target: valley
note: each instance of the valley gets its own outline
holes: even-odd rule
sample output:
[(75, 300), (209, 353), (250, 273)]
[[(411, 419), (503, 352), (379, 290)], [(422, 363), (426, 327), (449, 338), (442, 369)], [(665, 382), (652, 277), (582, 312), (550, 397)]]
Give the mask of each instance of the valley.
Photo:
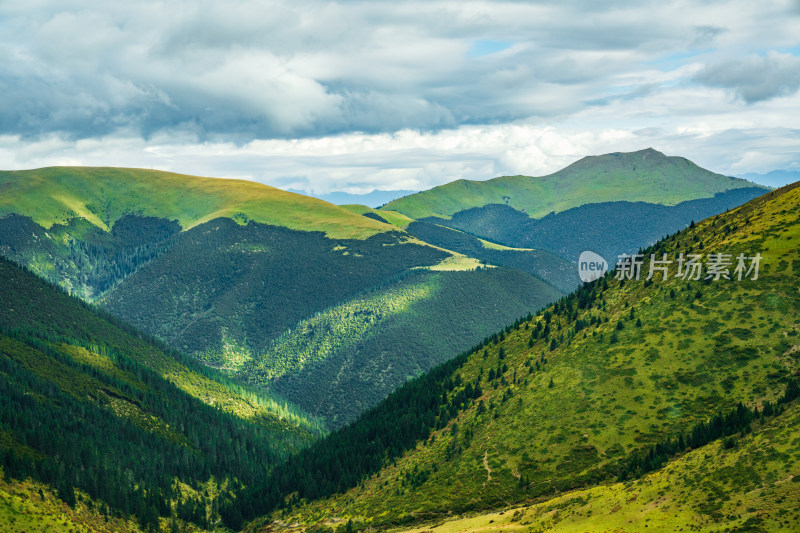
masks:
[[(667, 531), (678, 522), (705, 530), (716, 522), (779, 529), (793, 523), (795, 452), (790, 440), (797, 417), (797, 290), (798, 188), (770, 192), (646, 151), (583, 160), (577, 168), (622, 168), (629, 180), (652, 180), (655, 172), (695, 171), (694, 184), (672, 194), (669, 206), (611, 193), (607, 202), (578, 205), (536, 219), (505, 201), (415, 220), (402, 212), (402, 198), (381, 209), (326, 204), (322, 230), (315, 201), (298, 196), (276, 210), (247, 200), (254, 189), (271, 202), (285, 203), (282, 193), (247, 185), (220, 204), (216, 180), (121, 169), (43, 169), (21, 181), (11, 172), (0, 176), (19, 199), (4, 204), (0, 227), (0, 269), (4, 304), (0, 316), (5, 403), (2, 438), (5, 509), (22, 509), (24, 499), (63, 500), (67, 507), (46, 506), (66, 522), (140, 528), (283, 530), (296, 523), (310, 531), (381, 529), (463, 531), (519, 530), (528, 531), (647, 527)], [(639, 249), (645, 254), (761, 254), (759, 277), (754, 280), (620, 280), (613, 274), (579, 286), (574, 256), (587, 247), (610, 257)], [(137, 207), (136, 195), (152, 195), (160, 182), (190, 184), (188, 193)], [(712, 500), (682, 497), (700, 486), (718, 495)], [(75, 191), (67, 202), (62, 190), (41, 185), (57, 174), (60, 188)], [(657, 170), (632, 165), (636, 157), (655, 159)], [(54, 433), (32, 423), (44, 416), (53, 421)], [(742, 496), (744, 479), (760, 494)], [(52, 487), (43, 498), (30, 493), (37, 486)], [(105, 180), (123, 183), (116, 198)], [(126, 457), (148, 458), (124, 469)], [(18, 511), (5, 510), (0, 520), (11, 520)], [(63, 445), (77, 451), (62, 457)]]

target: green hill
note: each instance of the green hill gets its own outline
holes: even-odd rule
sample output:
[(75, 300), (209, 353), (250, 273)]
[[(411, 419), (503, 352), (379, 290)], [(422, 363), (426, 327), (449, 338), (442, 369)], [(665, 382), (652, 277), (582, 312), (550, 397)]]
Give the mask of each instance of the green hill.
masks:
[[(501, 325), (561, 295), (541, 279), (547, 278), (548, 261), (526, 266), (528, 274), (505, 269), (495, 272), (464, 272), (481, 266), (481, 261), (415, 239), (402, 229), (411, 221), (403, 215), (356, 206), (344, 208), (252, 183), (125, 169), (86, 169), (70, 168), (2, 174), (6, 215), (0, 217), (0, 253), (83, 299), (98, 304), (121, 319), (240, 381), (271, 389), (295, 399), (332, 425), (340, 425), (381, 399), (397, 385), (464, 349)], [(312, 323), (326, 322), (326, 330), (311, 337), (294, 338), (288, 360), (274, 361), (281, 338)], [(310, 351), (321, 339), (340, 348), (316, 352), (312, 365), (291, 366), (288, 361)], [(417, 278), (414, 304), (401, 312), (395, 308), (396, 295), (406, 290), (408, 277)], [(327, 374), (328, 365), (350, 365), (358, 370), (334, 383)], [(354, 322), (328, 325), (355, 301), (360, 311)], [(337, 215), (337, 231), (325, 233), (321, 217)], [(81, 208), (65, 211), (65, 194), (73, 207), (81, 197)], [(362, 230), (365, 226), (382, 230), (367, 236)], [(62, 217), (48, 226), (47, 215)], [(221, 204), (239, 207), (222, 212)], [(246, 217), (234, 212), (244, 205)]]
[(586, 157), (555, 173), (543, 177), (508, 176), (482, 181), (459, 180), (392, 201), (380, 209), (396, 211), (414, 219), (429, 217), (449, 218), (460, 211), (490, 204), (505, 204), (534, 218), (540, 218), (552, 212), (558, 212), (590, 203), (613, 201), (638, 201), (657, 204), (670, 205), (693, 199), (711, 197), (716, 193), (732, 189), (755, 186), (751, 182), (710, 172), (681, 157), (669, 157), (651, 148), (635, 152), (610, 154)]
[[(326, 437), (277, 470), (248, 499), (244, 511), (282, 506), (284, 522), (324, 523), (334, 518), (375, 526), (395, 525), (546, 500), (577, 489), (618, 487), (682, 457), (706, 476), (696, 482), (714, 489), (691, 497), (682, 509), (707, 530), (752, 525), (787, 522), (785, 530), (797, 529), (798, 516), (789, 497), (797, 490), (778, 486), (791, 481), (800, 451), (796, 439), (786, 440), (795, 429), (800, 366), (797, 317), (800, 313), (797, 277), (800, 273), (800, 186), (773, 191), (730, 212), (707, 219), (655, 245), (645, 252), (677, 258), (679, 253), (720, 254), (761, 254), (759, 279), (688, 280), (674, 277), (678, 266), (674, 263), (669, 279), (621, 281), (609, 276), (588, 285), (528, 320), (517, 323), (471, 350), (402, 387), (351, 425)], [(778, 426), (776, 441), (738, 466), (726, 458), (731, 468), (711, 464), (723, 438), (725, 448), (759, 446), (770, 438), (772, 419)], [(568, 531), (571, 519), (580, 527), (587, 507), (580, 502), (561, 502), (574, 516), (552, 507), (548, 518), (563, 517), (561, 528)], [(681, 500), (681, 490), (692, 490), (692, 480), (684, 477), (660, 486), (657, 502)], [(648, 510), (629, 501), (624, 516)], [(661, 477), (684, 467), (677, 463)], [(704, 453), (683, 456), (691, 448)], [(740, 437), (752, 431), (753, 441)]]
[(515, 531), (583, 532), (590, 531), (641, 531), (671, 533), (683, 531), (795, 532), (800, 521), (800, 513), (795, 504), (800, 498), (800, 456), (797, 452), (797, 436), (800, 431), (800, 406), (796, 402), (785, 413), (765, 423), (759, 423), (755, 432), (741, 437), (722, 439), (687, 453), (662, 469), (633, 482), (615, 483), (571, 491), (538, 504), (501, 510), (497, 512), (448, 521), (437, 521), (406, 532), (414, 533), (434, 530), (439, 533)]
[(247, 382), (264, 385), (308, 412), (326, 420), (329, 427), (341, 427), (381, 400), (399, 385), (441, 363), (483, 338), (487, 331), (492, 331), (560, 297), (560, 292), (536, 278), (512, 269), (488, 268), (482, 270), (450, 272), (419, 270), (396, 282), (335, 306), (300, 322), (269, 344), (265, 350), (245, 362), (232, 374)]
[(64, 224), (78, 216), (105, 230), (110, 230), (116, 221), (130, 214), (177, 221), (184, 231), (215, 218), (226, 217), (241, 223), (252, 221), (309, 231), (322, 231), (332, 238), (363, 238), (393, 229), (388, 225), (354, 214), (347, 210), (321, 200), (289, 192), (251, 181), (189, 176), (154, 170), (105, 167), (50, 167), (34, 170), (0, 171), (0, 217), (12, 213), (31, 217), (37, 224), (47, 229), (54, 224)]
[(319, 425), (272, 398), (234, 384), (151, 341), (142, 334), (66, 294), (6, 260), (0, 258), (0, 294), (4, 295), (0, 309), (0, 465), (6, 478), (24, 481), (28, 476), (48, 484), (68, 506), (75, 508), (77, 489), (118, 518), (134, 517), (145, 530), (161, 517), (168, 519), (173, 515), (203, 527), (223, 516), (230, 521), (237, 517), (228, 513), (239, 489), (253, 482), (272, 466), (308, 444), (321, 433)]

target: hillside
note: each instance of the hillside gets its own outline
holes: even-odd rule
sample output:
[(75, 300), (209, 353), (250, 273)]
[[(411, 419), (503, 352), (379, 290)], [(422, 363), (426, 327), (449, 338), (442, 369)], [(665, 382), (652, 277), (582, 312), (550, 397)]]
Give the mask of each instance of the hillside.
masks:
[(439, 521), (405, 531), (412, 533), (435, 530), (439, 533), (514, 531), (582, 532), (589, 531), (633, 531), (645, 527), (650, 532), (672, 533), (683, 530), (722, 530), (726, 527), (733, 531), (794, 532), (800, 522), (800, 513), (795, 504), (800, 498), (800, 461), (796, 440), (800, 427), (800, 406), (795, 402), (786, 412), (767, 422), (758, 424), (757, 430), (744, 436), (718, 440), (697, 450), (690, 451), (662, 469), (633, 482), (616, 483), (571, 491), (538, 504), (448, 521)]
[[(792, 479), (798, 454), (797, 440), (786, 441), (796, 425), (800, 299), (797, 289), (800, 259), (800, 186), (771, 192), (727, 213), (707, 219), (655, 245), (646, 252), (673, 257), (688, 253), (762, 256), (757, 280), (747, 273), (740, 281), (730, 266), (733, 279), (695, 280), (676, 278), (677, 263), (668, 279), (618, 281), (611, 275), (586, 286), (533, 317), (517, 323), (478, 346), (401, 388), (350, 426), (323, 439), (274, 472), (246, 501), (245, 514), (263, 506), (284, 508), (283, 514), (253, 522), (255, 528), (274, 519), (312, 523), (341, 519), (376, 526), (442, 519), (451, 513), (478, 512), (558, 497), (564, 492), (591, 487), (619, 499), (614, 483), (627, 483), (676, 460), (659, 479), (690, 466), (708, 475), (697, 483), (713, 483), (714, 493), (694, 495), (682, 508), (707, 529), (743, 524), (788, 522), (787, 531), (799, 524), (796, 509), (782, 497), (797, 493), (778, 485)], [(753, 432), (754, 436), (726, 441), (725, 448), (759, 446), (770, 439), (771, 423), (778, 424), (775, 441), (738, 470), (705, 462), (717, 453), (720, 439)], [(678, 500), (690, 483), (683, 478), (660, 486), (658, 502)], [(565, 531), (573, 519), (580, 529), (584, 503), (564, 501), (553, 506), (567, 508), (576, 515), (558, 513)], [(637, 506), (628, 501), (624, 517), (642, 521), (650, 491)], [(749, 487), (762, 487), (760, 494), (752, 494)], [(684, 455), (692, 447), (704, 453)], [(645, 524), (634, 520), (634, 531)]]
[(419, 270), (394, 283), (342, 303), (302, 321), (268, 345), (264, 351), (244, 363), (232, 374), (247, 382), (263, 385), (302, 408), (306, 412), (326, 420), (330, 428), (341, 427), (384, 398), (397, 386), (441, 363), (483, 338), (487, 331), (493, 331), (560, 297), (561, 293), (538, 279), (513, 269), (487, 268), (475, 271), (448, 272)]
[[(151, 335), (240, 381), (282, 394), (336, 428), (349, 421), (404, 382), (474, 344), (501, 326), (573, 289), (578, 281), (571, 257), (556, 255), (572, 236), (559, 234), (559, 229), (575, 226), (551, 220), (534, 221), (504, 205), (512, 212), (544, 229), (535, 244), (511, 248), (443, 227), (463, 218), (437, 223), (416, 222), (401, 213), (355, 205), (339, 207), (257, 184), (132, 169), (53, 168), (2, 174), (0, 179), (6, 195), (0, 211), (14, 211), (0, 218), (0, 253)], [(604, 232), (633, 247), (646, 246), (660, 234), (661, 217), (641, 216), (625, 231)], [(668, 219), (679, 228), (689, 224), (689, 210)], [(409, 292), (407, 278), (421, 270), (433, 270), (440, 274), (418, 277)], [(593, 223), (586, 235), (596, 245), (603, 225)], [(497, 272), (465, 272), (483, 265), (499, 268)], [(397, 305), (413, 292), (413, 303), (400, 311)], [(343, 312), (354, 306), (360, 310), (340, 324)], [(528, 226), (499, 223), (510, 232)], [(724, 205), (733, 207), (746, 199), (738, 196)], [(311, 334), (302, 334), (312, 323), (319, 327)], [(724, 203), (718, 203), (709, 212), (720, 212)], [(546, 248), (553, 243), (561, 247), (554, 253)], [(381, 231), (365, 235), (365, 226)], [(583, 219), (565, 211), (580, 224)]]
[(380, 209), (397, 211), (414, 219), (430, 217), (448, 218), (461, 211), (490, 204), (505, 204), (534, 218), (540, 218), (552, 212), (559, 212), (586, 204), (613, 201), (626, 201), (670, 205), (693, 199), (711, 197), (716, 193), (755, 185), (745, 180), (723, 176), (704, 169), (681, 157), (669, 157), (649, 147), (638, 152), (616, 153), (586, 157), (555, 173), (543, 177), (508, 176), (482, 181), (459, 180), (389, 202)]
[(30, 217), (37, 224), (47, 229), (56, 224), (66, 224), (77, 216), (106, 231), (126, 215), (136, 215), (176, 221), (185, 230), (219, 217), (231, 218), (239, 223), (251, 221), (310, 231), (322, 231), (332, 238), (363, 238), (392, 229), (387, 225), (353, 214), (346, 210), (323, 201), (250, 181), (190, 176), (154, 170), (105, 167), (50, 167), (33, 170), (0, 171), (0, 216), (13, 213)]
[[(526, 264), (527, 274), (505, 269), (495, 272), (465, 272), (481, 266), (481, 260), (424, 243), (403, 231), (411, 221), (403, 215), (356, 206), (341, 208), (260, 185), (128, 169), (88, 169), (68, 168), (3, 174), (5, 188), (13, 197), (5, 198), (5, 209), (14, 211), (0, 218), (0, 253), (81, 298), (98, 304), (121, 319), (241, 382), (280, 392), (337, 426), (354, 418), (402, 382), (443, 361), (500, 326), (561, 295), (543, 280), (549, 273)], [(296, 366), (273, 356), (283, 351), (280, 339), (307, 327), (310, 321), (326, 323), (326, 330), (311, 337), (293, 337), (291, 344), (295, 359), (321, 342), (344, 348), (317, 352), (313, 361)], [(86, 205), (48, 227), (44, 214), (63, 208), (66, 191)], [(347, 326), (327, 324), (354, 303), (362, 311)], [(222, 201), (249, 208), (245, 217), (227, 216), (218, 208)], [(396, 304), (403, 299), (408, 277), (416, 277), (413, 304), (401, 309)], [(330, 233), (318, 219), (327, 213), (338, 215), (338, 232)], [(346, 374), (333, 383), (326, 374), (331, 364)], [(104, 212), (97, 211), (93, 197), (103, 197)], [(364, 236), (362, 227), (379, 227), (379, 232)], [(102, 196), (110, 185), (116, 185), (114, 198)], [(438, 274), (417, 276), (429, 268)], [(293, 220), (305, 221), (294, 229)]]
[(692, 223), (734, 208), (765, 193), (765, 188), (745, 187), (714, 194), (713, 197), (685, 201), (672, 206), (641, 202), (618, 201), (591, 203), (547, 215), (539, 219), (533, 219), (507, 205), (493, 204), (458, 212), (451, 219), (427, 218), (419, 221), (453, 228), (512, 246), (547, 251), (573, 263), (583, 250), (592, 250), (613, 263), (621, 252), (630, 254), (653, 244), (665, 236), (685, 228)]
[[(183, 520), (203, 526), (227, 513), (240, 488), (252, 483), (273, 465), (309, 443), (320, 434), (319, 426), (272, 398), (238, 386), (152, 342), (128, 326), (106, 316), (7, 261), (0, 258), (0, 291), (3, 295), (0, 318), (0, 463), (6, 477), (22, 480), (29, 476), (52, 486), (62, 500), (74, 508), (76, 488), (122, 517), (134, 516), (144, 529), (160, 516), (170, 518), (173, 506)], [(204, 504), (216, 499), (213, 510)]]

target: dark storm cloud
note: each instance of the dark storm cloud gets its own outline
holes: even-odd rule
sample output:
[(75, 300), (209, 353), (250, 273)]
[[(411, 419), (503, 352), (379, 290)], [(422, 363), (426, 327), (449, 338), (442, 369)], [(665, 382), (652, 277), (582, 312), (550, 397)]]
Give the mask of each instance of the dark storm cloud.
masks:
[(772, 52), (764, 56), (751, 55), (747, 57), (717, 63), (705, 67), (695, 75), (695, 80), (699, 82), (710, 86), (731, 89), (747, 103), (753, 103), (795, 93), (800, 87), (800, 58), (790, 54), (781, 54)]

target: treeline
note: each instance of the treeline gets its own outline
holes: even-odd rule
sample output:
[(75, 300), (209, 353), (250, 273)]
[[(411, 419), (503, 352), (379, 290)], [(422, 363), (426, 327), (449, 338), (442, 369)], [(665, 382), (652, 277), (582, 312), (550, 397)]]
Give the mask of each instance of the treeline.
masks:
[(412, 380), (393, 392), (381, 403), (360, 416), (354, 423), (325, 437), (276, 468), (261, 482), (245, 491), (240, 500), (240, 510), (247, 520), (279, 508), (291, 508), (304, 499), (312, 500), (340, 493), (354, 486), (396, 459), (419, 442), (427, 439), (433, 430), (442, 428), (462, 410), (468, 408), (483, 393), (478, 382), (464, 382), (457, 372), (470, 356), (494, 342), (487, 338), (484, 342), (435, 368), (426, 374)]
[(662, 441), (641, 452), (632, 454), (620, 463), (617, 474), (621, 480), (636, 478), (663, 467), (669, 460), (690, 449), (696, 449), (721, 438), (726, 438), (723, 445), (727, 448), (735, 447), (735, 435), (740, 434), (744, 435), (751, 432), (753, 422), (770, 418), (780, 415), (788, 404), (800, 397), (800, 381), (790, 377), (783, 396), (774, 404), (768, 401), (763, 403), (762, 409), (747, 407), (740, 402), (730, 412), (713, 416), (710, 420), (701, 422), (676, 437)]
[(419, 221), (414, 221), (405, 229), (414, 236), (426, 242), (479, 259), (488, 264), (519, 269), (540, 279), (558, 289), (562, 294), (570, 292), (576, 288), (580, 282), (572, 263), (548, 251), (540, 250), (509, 250), (486, 247), (478, 238), (470, 234), (435, 223)]

